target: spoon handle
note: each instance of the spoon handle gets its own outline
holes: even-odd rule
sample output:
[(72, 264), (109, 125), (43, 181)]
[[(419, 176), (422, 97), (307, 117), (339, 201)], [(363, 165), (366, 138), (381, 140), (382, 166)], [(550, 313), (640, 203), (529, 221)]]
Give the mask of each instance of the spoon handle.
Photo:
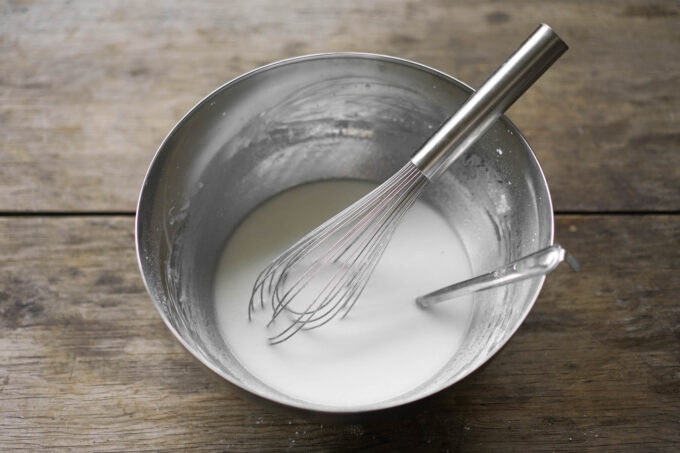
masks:
[(574, 271), (578, 271), (580, 266), (577, 260), (558, 244), (554, 244), (499, 268), (494, 271), (445, 287), (417, 298), (415, 303), (422, 308), (427, 308), (435, 304), (461, 296), (523, 280), (533, 277), (547, 274), (553, 271), (565, 258)]

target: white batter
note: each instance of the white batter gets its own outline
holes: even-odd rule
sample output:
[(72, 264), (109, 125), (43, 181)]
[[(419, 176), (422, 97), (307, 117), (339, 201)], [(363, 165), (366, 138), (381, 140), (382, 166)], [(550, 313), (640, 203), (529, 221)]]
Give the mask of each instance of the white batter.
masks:
[(393, 237), (362, 296), (346, 318), (334, 320), (319, 329), (299, 333), (284, 343), (272, 346), (266, 339), (278, 331), (265, 329), (271, 315), (271, 308), (259, 309), (250, 323), (247, 317), (248, 303), (253, 283), (261, 270), (274, 258), (307, 232), (375, 187), (371, 184), (354, 181), (332, 181), (304, 185), (278, 195), (253, 211), (232, 235), (223, 253), (215, 279), (215, 299), (218, 322), (224, 340), (244, 366), (264, 382), (284, 393), (309, 402), (338, 408), (374, 404), (402, 394), (426, 382), (453, 356), (464, 338), (471, 312), (471, 297), (458, 299), (427, 310), (418, 309), (414, 301), (417, 296), (471, 276), (469, 260), (457, 235), (435, 211), (423, 202), (416, 202)]

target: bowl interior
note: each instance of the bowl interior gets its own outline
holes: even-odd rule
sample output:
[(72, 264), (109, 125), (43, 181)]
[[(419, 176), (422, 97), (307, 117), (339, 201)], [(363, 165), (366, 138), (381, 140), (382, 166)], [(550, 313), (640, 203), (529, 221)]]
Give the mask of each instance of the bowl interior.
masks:
[[(150, 295), (168, 326), (195, 356), (214, 371), (245, 390), (281, 403), (312, 410), (347, 412), (347, 408), (324, 407), (280, 393), (261, 382), (237, 361), (224, 343), (215, 324), (212, 278), (222, 249), (231, 232), (252, 209), (275, 194), (300, 184), (324, 179), (351, 178), (381, 182), (402, 166), (418, 147), (462, 104), (472, 91), (457, 80), (421, 65), (390, 57), (362, 54), (327, 54), (287, 60), (255, 70), (221, 87), (193, 108), (165, 139), (152, 163), (144, 183), (137, 213), (137, 245), (141, 270)], [(459, 234), (466, 247), (474, 273), (482, 273), (552, 243), (553, 213), (546, 183), (532, 151), (514, 125), (502, 117), (485, 136), (426, 191), (422, 198), (437, 210)], [(422, 398), (460, 380), (490, 358), (518, 328), (537, 297), (544, 278), (537, 278), (476, 295), (470, 329), (460, 350), (439, 373), (428, 382), (399, 397), (351, 411), (387, 408)]]

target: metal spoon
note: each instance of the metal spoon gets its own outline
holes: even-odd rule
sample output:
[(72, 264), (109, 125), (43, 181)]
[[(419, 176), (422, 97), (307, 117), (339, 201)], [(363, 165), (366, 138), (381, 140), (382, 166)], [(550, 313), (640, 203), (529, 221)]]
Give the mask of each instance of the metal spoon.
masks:
[(437, 290), (416, 298), (416, 304), (422, 308), (427, 308), (437, 303), (443, 302), (458, 297), (516, 282), (533, 277), (547, 274), (555, 270), (560, 263), (565, 260), (575, 272), (581, 268), (579, 262), (570, 254), (558, 244), (554, 244), (501, 267), (493, 271)]

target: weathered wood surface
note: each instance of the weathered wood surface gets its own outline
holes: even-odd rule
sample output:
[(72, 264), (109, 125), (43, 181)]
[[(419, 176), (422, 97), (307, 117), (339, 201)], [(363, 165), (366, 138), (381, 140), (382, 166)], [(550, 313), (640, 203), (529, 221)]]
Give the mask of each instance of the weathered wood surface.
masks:
[(244, 398), (193, 359), (168, 332), (147, 296), (138, 275), (133, 246), (133, 220), (128, 217), (21, 217), (0, 219), (0, 450), (66, 448), (89, 450), (184, 450), (190, 448), (247, 452), (288, 450), (347, 451), (358, 449), (377, 451), (676, 451), (680, 448), (680, 282), (680, 216), (589, 216), (559, 216), (556, 232), (562, 243), (583, 261), (583, 271), (577, 275), (563, 267), (550, 277), (532, 313), (508, 345), (486, 366), (457, 385), (405, 410), (340, 421), (320, 420)]
[(680, 7), (675, 1), (626, 0), (613, 2), (524, 0), (520, 1), (427, 1), (393, 0), (332, 2), (255, 0), (246, 2), (104, 1), (0, 1), (0, 211), (132, 211), (143, 176), (154, 151), (175, 122), (199, 99), (232, 77), (265, 63), (305, 53), (350, 50), (394, 54), (440, 68), (476, 87), (540, 21), (553, 25), (572, 49), (509, 113), (535, 148), (551, 185), (556, 210), (676, 210), (680, 209)]
[(144, 172), (157, 146), (176, 121), (200, 98), (235, 75), (269, 62), (306, 53), (349, 50), (393, 54), (437, 67), (476, 87), (539, 22), (551, 23), (572, 48), (509, 112), (537, 152), (559, 211), (680, 211), (680, 3), (673, 1), (560, 2), (556, 0), (424, 2), (393, 0), (332, 2), (218, 1), (15, 1), (0, 1), (0, 450), (183, 450), (272, 451), (283, 450), (350, 451), (680, 451), (680, 254), (680, 215), (608, 215), (558, 216), (557, 239), (584, 262), (580, 275), (562, 268), (550, 277), (532, 313), (507, 346), (486, 366), (454, 387), (403, 410), (338, 421), (322, 420), (242, 396), (186, 353), (161, 322), (142, 286), (135, 260), (131, 216), (2, 216), (14, 212), (132, 212)]

